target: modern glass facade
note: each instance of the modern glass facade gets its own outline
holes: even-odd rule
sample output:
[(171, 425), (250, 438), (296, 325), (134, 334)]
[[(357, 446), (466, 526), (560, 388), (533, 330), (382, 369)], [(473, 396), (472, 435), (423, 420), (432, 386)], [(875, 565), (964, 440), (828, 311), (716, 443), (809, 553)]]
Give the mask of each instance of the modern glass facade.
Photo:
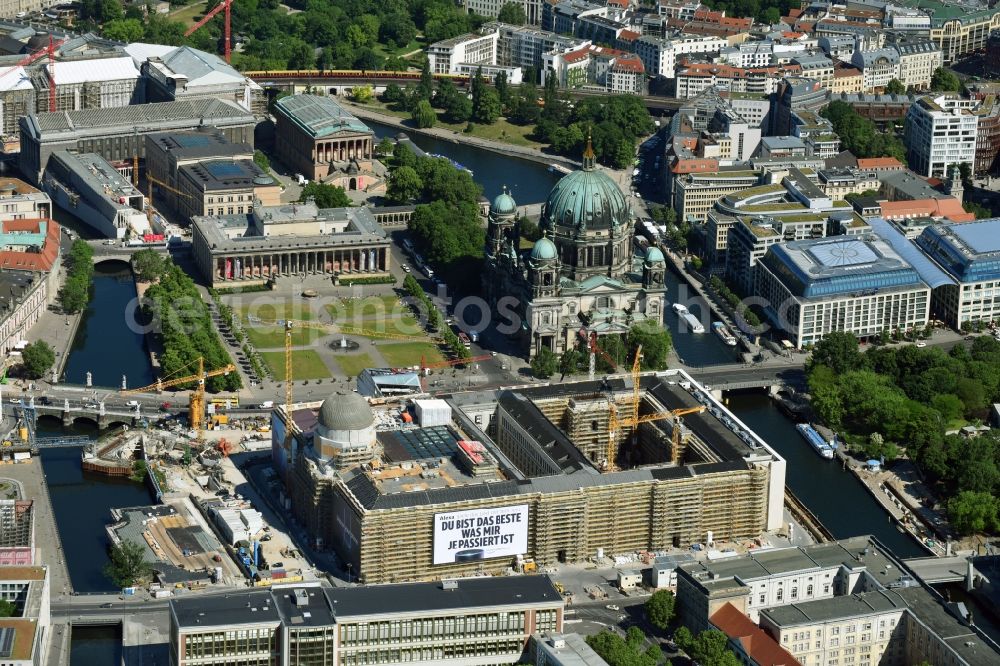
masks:
[(937, 316), (957, 329), (969, 322), (982, 321), (988, 322), (1000, 319), (1000, 218), (956, 224), (938, 224), (926, 227), (915, 242), (921, 250), (959, 283), (945, 285), (935, 289), (932, 306)]

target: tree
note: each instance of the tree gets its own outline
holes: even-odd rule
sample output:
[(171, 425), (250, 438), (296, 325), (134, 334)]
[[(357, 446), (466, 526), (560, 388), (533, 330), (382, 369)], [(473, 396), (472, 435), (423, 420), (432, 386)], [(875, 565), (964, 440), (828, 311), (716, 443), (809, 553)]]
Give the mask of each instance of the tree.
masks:
[(958, 92), (961, 87), (961, 82), (957, 76), (951, 71), (943, 67), (939, 67), (934, 70), (929, 87), (934, 91), (951, 92)]
[(68, 256), (69, 268), (65, 281), (59, 292), (59, 299), (62, 309), (69, 314), (81, 311), (86, 307), (89, 301), (89, 293), (93, 271), (93, 250), (87, 242), (78, 238), (72, 245)]
[(834, 331), (823, 337), (813, 350), (809, 363), (810, 370), (814, 365), (824, 365), (830, 368), (835, 374), (841, 374), (861, 366), (861, 358), (858, 348), (858, 341), (852, 332)]
[(105, 575), (121, 588), (131, 587), (147, 578), (151, 572), (151, 568), (144, 558), (144, 550), (142, 546), (135, 542), (123, 540), (112, 547), (110, 554), (110, 561), (105, 568)]
[(502, 111), (500, 98), (496, 90), (491, 88), (484, 88), (478, 98), (478, 103), (474, 97), (472, 104), (473, 108), (472, 118), (477, 122), (485, 124), (492, 124), (498, 119)]
[(352, 204), (343, 187), (326, 184), (313, 181), (304, 186), (300, 195), (299, 202), (306, 202), (309, 198), (313, 198), (317, 207), (322, 208), (343, 208), (350, 207)]
[(503, 5), (499, 11), (497, 19), (499, 22), (517, 26), (521, 26), (525, 24), (527, 20), (522, 4), (513, 2), (508, 2)]
[(418, 160), (414, 152), (407, 144), (401, 142), (395, 144), (392, 153), (394, 167), (398, 168), (403, 166), (416, 167)]
[(466, 122), (472, 117), (473, 111), (473, 102), (464, 94), (456, 94), (446, 101), (444, 108), (446, 118), (450, 122), (457, 123)]
[(131, 260), (133, 272), (140, 282), (152, 282), (158, 279), (162, 274), (165, 268), (166, 264), (164, 257), (154, 250), (147, 248), (139, 251), (133, 254)]
[(52, 347), (46, 341), (38, 340), (27, 345), (22, 351), (22, 362), (25, 373), (29, 378), (37, 379), (45, 375), (53, 366), (55, 362), (55, 353)]
[(647, 618), (651, 624), (661, 630), (665, 630), (674, 619), (675, 611), (675, 597), (673, 593), (668, 590), (658, 590), (645, 602), (645, 610)]
[(672, 346), (672, 339), (670, 333), (663, 327), (653, 322), (646, 321), (632, 326), (629, 331), (629, 353), (632, 358), (638, 346), (642, 344), (642, 353), (641, 366), (645, 369), (661, 370), (666, 369), (668, 362), (668, 355)]
[(416, 170), (412, 167), (406, 166), (402, 166), (395, 169), (390, 173), (386, 196), (390, 200), (394, 202), (401, 203), (416, 199), (420, 194), (423, 187), (422, 181)]
[(740, 661), (728, 646), (728, 637), (723, 632), (716, 630), (705, 630), (691, 640), (689, 646), (683, 648), (693, 660), (704, 666), (740, 666)]
[(429, 101), (433, 93), (433, 77), (430, 71), (429, 59), (424, 61), (421, 71), (420, 82), (417, 87), (417, 89), (421, 99)]
[(508, 83), (507, 75), (505, 71), (501, 70), (496, 76), (494, 80), (494, 86), (500, 100), (501, 106), (505, 109), (510, 106), (511, 98), (510, 100), (511, 95)]
[(904, 94), (906, 91), (906, 86), (902, 82), (897, 79), (893, 79), (886, 85), (885, 92), (888, 94)]
[(383, 137), (376, 146), (375, 150), (376, 154), (383, 157), (392, 155), (394, 146), (393, 141), (387, 137)]
[(189, 445), (185, 445), (183, 452), (182, 460), (182, 464), (186, 467), (190, 465), (193, 459), (192, 449)]
[(0, 599), (0, 617), (5, 618), (15, 617), (17, 614), (17, 609), (16, 604), (5, 599)]
[(561, 375), (560, 380), (561, 382), (567, 374), (572, 374), (578, 371), (583, 360), (583, 354), (575, 348), (568, 347), (559, 358), (559, 370)]
[(137, 482), (144, 482), (149, 471), (148, 465), (145, 460), (134, 460), (132, 466), (132, 473), (130, 477), (133, 480)]
[(141, 21), (135, 18), (125, 18), (110, 21), (105, 24), (102, 30), (103, 36), (108, 39), (125, 43), (130, 43), (139, 41), (143, 39), (145, 33), (145, 29)]
[[(993, 217), (993, 212), (989, 209), (975, 202), (967, 201), (962, 204), (965, 211), (974, 215), (976, 219), (985, 219)], [(968, 323), (970, 322), (963, 322), (963, 325)]]
[(433, 127), (436, 121), (436, 115), (430, 104), (426, 99), (421, 99), (411, 113), (411, 118), (416, 127), (421, 129)]
[(992, 532), (1000, 528), (998, 524), (998, 499), (990, 492), (980, 492), (964, 491), (949, 501), (947, 506), (950, 521), (953, 528), (963, 534), (974, 534), (988, 531)]
[(260, 169), (266, 173), (270, 171), (270, 165), (269, 160), (266, 154), (260, 150), (255, 150), (253, 154), (253, 161)]
[(367, 85), (353, 87), (352, 94), (354, 101), (363, 104), (369, 103), (374, 97), (372, 86)]
[(536, 355), (531, 361), (530, 365), (533, 375), (538, 378), (545, 379), (551, 377), (558, 369), (559, 359), (556, 354), (546, 347), (542, 347)]

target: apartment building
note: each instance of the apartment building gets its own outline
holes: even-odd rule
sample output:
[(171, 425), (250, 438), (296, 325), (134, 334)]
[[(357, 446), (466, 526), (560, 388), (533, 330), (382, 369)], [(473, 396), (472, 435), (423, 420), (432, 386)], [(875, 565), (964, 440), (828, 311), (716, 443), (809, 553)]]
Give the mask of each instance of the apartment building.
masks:
[(791, 63), (797, 65), (800, 69), (800, 76), (814, 80), (824, 87), (828, 88), (832, 85), (834, 70), (834, 64), (832, 60), (824, 55), (814, 54), (804, 54), (795, 56), (790, 59)]
[(898, 79), (900, 74), (900, 62), (899, 53), (895, 48), (888, 47), (872, 50), (857, 50), (852, 56), (851, 63), (862, 71), (862, 85), (863, 91), (872, 92), (881, 91), (894, 79)]
[(921, 90), (929, 88), (934, 70), (943, 65), (943, 59), (941, 49), (933, 42), (929, 40), (913, 40), (893, 45), (899, 55), (899, 68), (898, 79), (905, 86)]
[(910, 106), (905, 119), (904, 133), (910, 167), (920, 175), (945, 179), (952, 165), (967, 164), (972, 168), (975, 164), (979, 117), (973, 111), (979, 102), (940, 95), (936, 97), (925, 96)]

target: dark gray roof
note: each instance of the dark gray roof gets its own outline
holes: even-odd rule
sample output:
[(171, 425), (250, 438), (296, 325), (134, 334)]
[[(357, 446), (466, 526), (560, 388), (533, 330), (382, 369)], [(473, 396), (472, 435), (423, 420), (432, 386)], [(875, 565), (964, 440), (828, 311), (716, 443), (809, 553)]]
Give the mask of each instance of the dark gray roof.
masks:
[(309, 587), (287, 587), (272, 589), (272, 597), (284, 624), (289, 628), (293, 630), (300, 627), (330, 626), (334, 624), (334, 617), (323, 589), (317, 586)]
[(546, 459), (552, 462), (549, 474), (568, 473), (593, 466), (567, 436), (549, 420), (533, 402), (519, 392), (505, 391), (499, 396), (499, 404), (519, 425), (527, 431)]
[[(367, 586), (363, 587), (325, 589), (329, 603), (338, 622), (344, 622), (347, 618), (398, 613), (436, 613), (461, 609), (470, 609), (486, 607), (539, 605), (562, 606), (563, 600), (547, 575), (533, 576), (466, 578), (455, 581)], [(453, 589), (448, 589), (449, 583), (453, 584)]]
[(240, 624), (277, 624), (281, 621), (278, 611), (272, 600), (270, 590), (256, 591), (238, 592), (221, 595), (209, 595), (171, 600), (171, 610), (176, 618), (178, 627), (208, 628)]

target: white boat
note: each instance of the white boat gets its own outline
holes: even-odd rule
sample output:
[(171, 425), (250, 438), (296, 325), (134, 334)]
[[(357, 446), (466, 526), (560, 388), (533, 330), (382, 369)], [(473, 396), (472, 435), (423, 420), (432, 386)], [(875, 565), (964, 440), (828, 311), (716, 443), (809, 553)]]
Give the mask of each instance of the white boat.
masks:
[(681, 316), (681, 318), (694, 333), (701, 334), (705, 332), (705, 328), (701, 323), (698, 318), (689, 312), (685, 311)]
[(804, 438), (820, 456), (826, 459), (832, 459), (834, 456), (834, 449), (810, 424), (797, 424), (796, 428)]
[(712, 325), (713, 331), (722, 339), (724, 343), (730, 346), (737, 346), (737, 341), (734, 335), (728, 329), (723, 322), (716, 321)]
[(671, 306), (676, 314), (682, 315), (688, 312), (687, 308), (683, 305), (679, 303), (676, 303)]

